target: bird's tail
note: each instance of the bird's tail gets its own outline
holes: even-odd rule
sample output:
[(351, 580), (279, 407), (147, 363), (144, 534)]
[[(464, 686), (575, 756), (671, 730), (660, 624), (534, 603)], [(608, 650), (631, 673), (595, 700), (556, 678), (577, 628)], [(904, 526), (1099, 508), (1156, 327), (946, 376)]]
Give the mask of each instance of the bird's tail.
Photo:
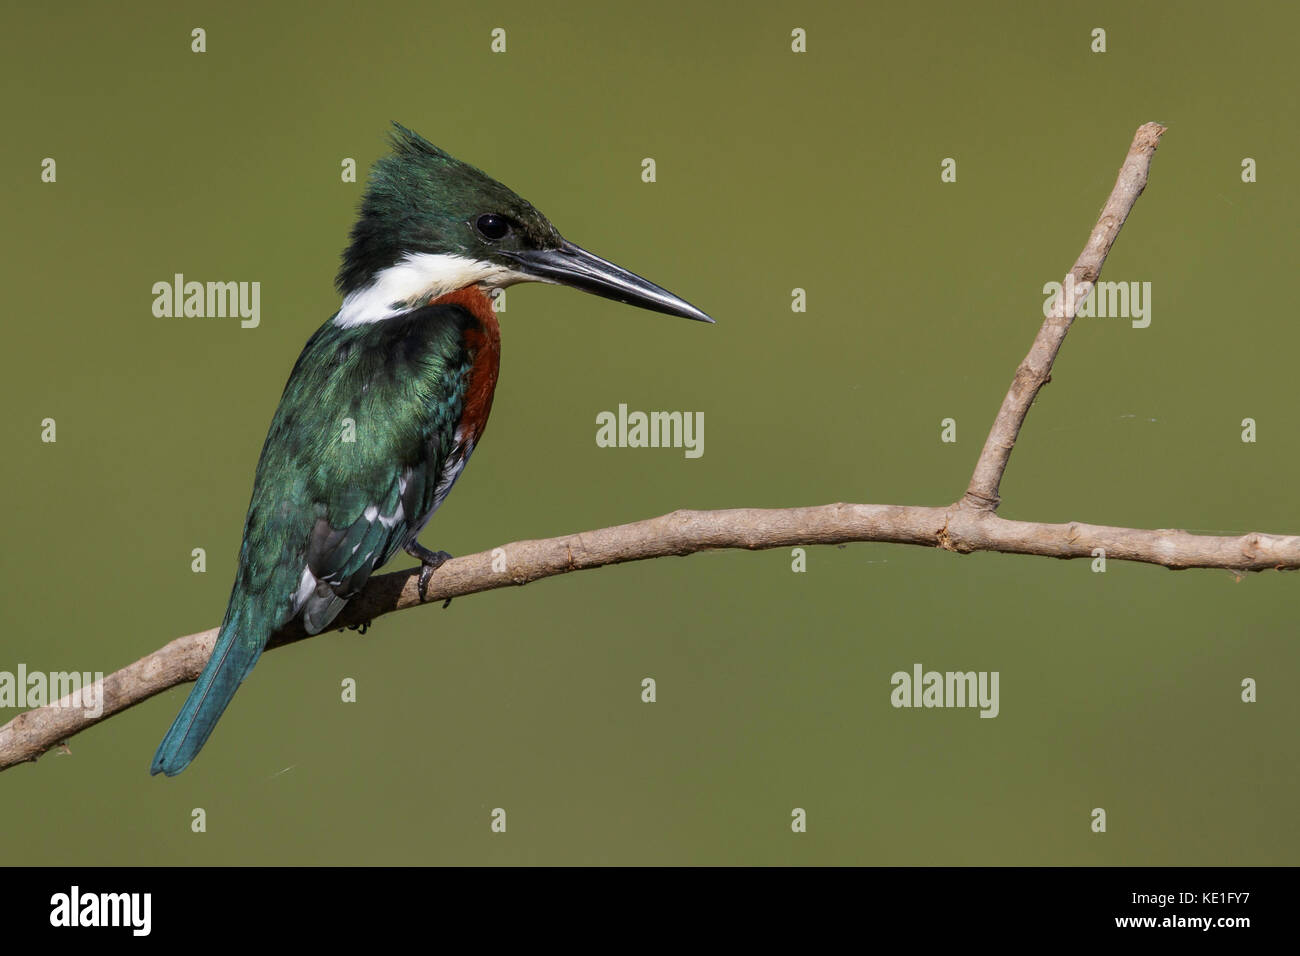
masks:
[(239, 686), (258, 660), (269, 636), (265, 628), (249, 627), (248, 615), (240, 613), (239, 595), (232, 595), (231, 607), (218, 635), (212, 654), (158, 749), (152, 762), (151, 774), (177, 775), (187, 767), (203, 746)]

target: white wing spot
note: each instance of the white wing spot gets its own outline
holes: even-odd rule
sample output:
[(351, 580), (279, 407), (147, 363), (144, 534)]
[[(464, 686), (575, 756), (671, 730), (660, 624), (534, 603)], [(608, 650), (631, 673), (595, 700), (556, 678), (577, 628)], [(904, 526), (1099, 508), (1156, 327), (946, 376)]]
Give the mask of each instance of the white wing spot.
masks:
[(296, 615), (301, 609), (307, 600), (315, 590), (318, 582), (309, 567), (305, 567), (300, 578), (300, 584), (292, 599), (292, 613)]

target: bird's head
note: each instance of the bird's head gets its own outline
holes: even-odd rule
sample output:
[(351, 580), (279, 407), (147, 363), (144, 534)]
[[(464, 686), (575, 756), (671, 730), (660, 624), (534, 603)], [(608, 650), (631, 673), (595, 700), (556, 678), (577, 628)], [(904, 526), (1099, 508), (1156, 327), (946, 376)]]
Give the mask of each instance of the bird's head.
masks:
[(391, 153), (375, 163), (336, 283), (345, 300), (336, 321), (343, 326), (376, 321), (410, 310), (435, 298), (474, 284), (493, 289), (528, 280), (561, 284), (646, 309), (712, 323), (705, 313), (660, 287), (565, 240), (545, 216), (523, 198), (474, 167), (453, 158), (408, 129), (395, 124)]

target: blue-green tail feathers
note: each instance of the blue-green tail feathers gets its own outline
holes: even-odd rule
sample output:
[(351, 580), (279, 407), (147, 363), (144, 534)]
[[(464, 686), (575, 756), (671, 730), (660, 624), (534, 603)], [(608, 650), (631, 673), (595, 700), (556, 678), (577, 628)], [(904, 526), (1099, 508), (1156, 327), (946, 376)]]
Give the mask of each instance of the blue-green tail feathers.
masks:
[(222, 625), (211, 656), (159, 747), (152, 762), (151, 774), (177, 775), (187, 767), (202, 748), (239, 686), (257, 662), (269, 636), (260, 629), (248, 628), (245, 614), (231, 613)]

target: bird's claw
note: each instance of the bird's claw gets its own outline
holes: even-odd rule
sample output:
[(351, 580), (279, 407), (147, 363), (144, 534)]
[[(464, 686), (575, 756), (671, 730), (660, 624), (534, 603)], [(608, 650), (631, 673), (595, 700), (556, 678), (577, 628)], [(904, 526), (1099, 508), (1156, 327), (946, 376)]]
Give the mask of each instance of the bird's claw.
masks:
[(434, 572), (444, 563), (453, 557), (450, 553), (443, 551), (434, 552), (413, 541), (406, 546), (406, 551), (421, 561), (421, 569), (418, 582), (418, 594), (422, 602), (427, 599), (428, 584)]

